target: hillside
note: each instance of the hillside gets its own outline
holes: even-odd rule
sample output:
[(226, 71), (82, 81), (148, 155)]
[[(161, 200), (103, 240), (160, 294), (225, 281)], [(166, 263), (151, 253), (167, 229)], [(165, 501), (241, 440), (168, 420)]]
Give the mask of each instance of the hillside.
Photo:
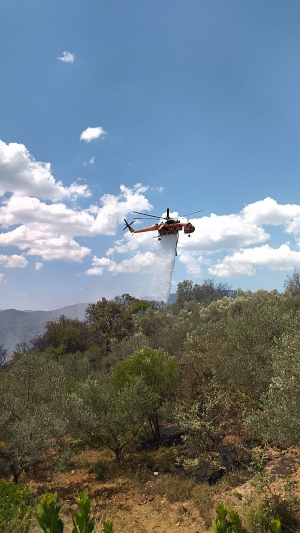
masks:
[(69, 318), (78, 318), (83, 321), (85, 314), (85, 310), (88, 304), (89, 303), (80, 303), (49, 311), (21, 311), (13, 309), (4, 310), (0, 311), (0, 343), (11, 353), (14, 349), (16, 344), (29, 341), (34, 337), (44, 333), (46, 322), (57, 319), (62, 314)]
[[(69, 318), (77, 318), (83, 321), (85, 314), (85, 309), (89, 303), (80, 303), (49, 311), (21, 311), (14, 309), (0, 310), (0, 345), (2, 345), (11, 353), (17, 344), (30, 341), (33, 338), (44, 333), (46, 322), (57, 319), (62, 314)], [(170, 294), (169, 300), (169, 304), (176, 302), (176, 294)]]

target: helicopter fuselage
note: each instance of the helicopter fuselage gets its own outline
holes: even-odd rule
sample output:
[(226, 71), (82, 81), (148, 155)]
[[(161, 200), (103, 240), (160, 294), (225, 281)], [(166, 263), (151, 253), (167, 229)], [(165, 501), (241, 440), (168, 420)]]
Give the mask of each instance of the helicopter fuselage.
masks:
[(155, 225), (135, 230), (130, 226), (129, 228), (132, 233), (139, 233), (153, 231), (158, 231), (159, 236), (171, 235), (175, 234), (176, 235), (179, 231), (183, 230), (185, 234), (190, 234), (195, 231), (195, 227), (190, 223), (182, 223), (179, 221), (171, 219), (165, 222), (155, 224)]

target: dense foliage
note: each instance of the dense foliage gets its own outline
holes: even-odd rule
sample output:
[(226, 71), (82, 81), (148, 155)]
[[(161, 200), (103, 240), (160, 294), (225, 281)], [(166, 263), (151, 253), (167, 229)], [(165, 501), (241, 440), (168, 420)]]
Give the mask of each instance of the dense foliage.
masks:
[(6, 533), (12, 532), (17, 533), (26, 533), (33, 513), (33, 497), (27, 486), (22, 487), (12, 483), (10, 483), (0, 480), (0, 531)]
[[(134, 446), (163, 441), (166, 437), (165, 427), (169, 424), (178, 433), (179, 444), (173, 463), (211, 483), (235, 466), (244, 464), (246, 458), (239, 455), (255, 446), (268, 444), (281, 447), (300, 444), (300, 411), (299, 407), (300, 385), (300, 297), (297, 291), (298, 275), (296, 271), (285, 283), (285, 291), (282, 295), (276, 291), (234, 292), (226, 285), (207, 280), (200, 286), (188, 281), (179, 284), (177, 302), (170, 306), (146, 302), (124, 295), (111, 301), (104, 299), (87, 307), (85, 322), (64, 318), (48, 323), (44, 336), (34, 340), (31, 345), (18, 349), (4, 372), (0, 374), (0, 456), (7, 462), (16, 483), (23, 472), (35, 468), (39, 461), (44, 461), (53, 468), (73, 445), (104, 446), (113, 451), (117, 462)], [(226, 443), (230, 438), (240, 441), (234, 452), (229, 452)]]

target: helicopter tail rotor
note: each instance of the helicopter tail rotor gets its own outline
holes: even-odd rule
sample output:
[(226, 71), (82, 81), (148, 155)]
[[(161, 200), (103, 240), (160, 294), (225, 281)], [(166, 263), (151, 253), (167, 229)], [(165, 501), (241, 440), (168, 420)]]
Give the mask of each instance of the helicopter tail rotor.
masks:
[(131, 233), (134, 233), (134, 231), (131, 226), (134, 222), (133, 220), (131, 223), (128, 223), (126, 219), (124, 219), (125, 225), (123, 229), (124, 232), (127, 229), (129, 229)]

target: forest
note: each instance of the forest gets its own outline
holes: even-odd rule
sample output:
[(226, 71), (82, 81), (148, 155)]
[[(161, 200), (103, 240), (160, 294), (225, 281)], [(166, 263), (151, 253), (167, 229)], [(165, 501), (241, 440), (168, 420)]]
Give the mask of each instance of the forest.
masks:
[[(54, 526), (38, 526), (36, 505), (58, 510), (56, 496), (61, 503), (67, 531), (111, 531), (113, 521), (114, 532), (185, 531), (204, 533), (209, 531), (263, 533), (300, 531), (300, 401), (300, 272), (296, 270), (286, 279), (283, 291), (231, 291), (229, 285), (207, 280), (199, 285), (187, 280), (178, 285), (176, 303), (166, 307), (163, 303), (140, 300), (125, 294), (87, 306), (85, 322), (63, 316), (47, 324), (44, 335), (18, 346), (10, 360), (5, 360), (5, 350), (0, 350), (0, 525), (0, 533), (55, 532)], [(85, 516), (95, 515), (96, 524), (88, 517), (84, 526), (69, 526), (76, 501)], [(160, 525), (150, 525), (149, 516), (144, 515), (144, 523), (138, 512), (144, 503)]]

